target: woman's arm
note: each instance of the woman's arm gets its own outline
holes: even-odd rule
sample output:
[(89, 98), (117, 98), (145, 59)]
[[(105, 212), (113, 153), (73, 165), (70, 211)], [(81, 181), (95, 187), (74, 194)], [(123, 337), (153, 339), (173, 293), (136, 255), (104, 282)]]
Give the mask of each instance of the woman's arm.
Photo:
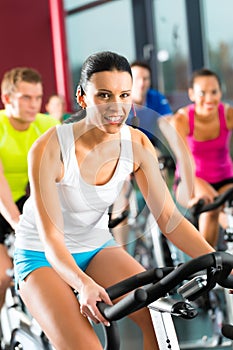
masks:
[(159, 126), (161, 130), (166, 138), (176, 158), (177, 163), (179, 168), (179, 173), (181, 180), (176, 196), (177, 201), (184, 207), (189, 207), (189, 202), (194, 195), (195, 168), (195, 164), (186, 139), (189, 132), (189, 127), (185, 111), (181, 113), (179, 112), (174, 115), (174, 116), (166, 118), (159, 118)]
[(96, 306), (96, 302), (102, 300), (108, 303), (112, 303), (104, 289), (98, 285), (78, 267), (75, 261), (70, 253), (67, 249), (64, 242), (64, 229), (63, 220), (56, 183), (60, 181), (63, 175), (63, 165), (60, 158), (60, 150), (55, 129), (52, 128), (35, 142), (29, 153), (29, 177), (31, 189), (31, 195), (35, 202), (36, 210), (36, 219), (38, 231), (45, 250), (46, 257), (56, 271), (64, 281), (79, 292), (80, 298), (81, 310), (95, 321), (98, 320), (102, 322), (106, 321), (99, 312)]
[(161, 175), (156, 155), (154, 150), (147, 139), (144, 135), (139, 135), (139, 131), (134, 131), (133, 143), (134, 151), (134, 158), (136, 163), (135, 168), (135, 178), (151, 212), (154, 216), (163, 234), (170, 240), (180, 249), (190, 256), (194, 257), (214, 251), (213, 249), (191, 223), (183, 217), (177, 208)]
[(229, 130), (233, 130), (233, 107), (228, 104), (225, 104), (224, 106), (225, 110), (226, 120), (227, 127)]

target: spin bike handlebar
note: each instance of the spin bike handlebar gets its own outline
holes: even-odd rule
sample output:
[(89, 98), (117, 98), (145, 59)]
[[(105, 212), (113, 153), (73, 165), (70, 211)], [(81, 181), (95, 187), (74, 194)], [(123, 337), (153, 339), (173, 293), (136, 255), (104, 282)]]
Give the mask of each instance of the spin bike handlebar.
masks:
[(228, 324), (224, 324), (226, 325), (223, 325), (222, 329), (222, 333), (225, 337), (230, 339), (233, 340), (233, 325)]
[(233, 288), (233, 276), (230, 276), (230, 273), (233, 268), (233, 256), (225, 252), (214, 252), (196, 258), (182, 264), (175, 268), (155, 269), (149, 270), (133, 276), (127, 279), (122, 281), (117, 284), (106, 289), (109, 295), (111, 300), (124, 295), (125, 293), (129, 293), (114, 305), (108, 305), (102, 302), (98, 302), (97, 305), (103, 316), (111, 322), (111, 327), (105, 327), (105, 331), (107, 338), (108, 345), (104, 349), (112, 350), (119, 349), (118, 345), (114, 346), (111, 344), (117, 344), (118, 335), (111, 329), (112, 325), (117, 326), (111, 321), (116, 321), (142, 308), (147, 306), (153, 302), (164, 296), (176, 287), (182, 282), (189, 279), (195, 274), (206, 271), (207, 277), (206, 285), (203, 289), (202, 293), (199, 292), (188, 300), (195, 300), (198, 296), (214, 287), (216, 283), (225, 288)]
[[(154, 301), (168, 293), (182, 282), (188, 279), (193, 275), (204, 270), (215, 269), (214, 273), (207, 273), (207, 284), (211, 286), (210, 290), (217, 283), (221, 286), (227, 288), (233, 288), (233, 276), (228, 276), (233, 268), (233, 257), (231, 254), (224, 252), (215, 252), (213, 253), (207, 254), (191, 260), (175, 268), (170, 268), (172, 271), (164, 275), (163, 268), (159, 271), (161, 279), (155, 282), (158, 275), (157, 269), (154, 269), (143, 272), (134, 276), (106, 289), (109, 295), (112, 300), (128, 292), (133, 291), (116, 304), (111, 306), (101, 302), (98, 303), (98, 307), (106, 319), (110, 321), (118, 320), (143, 307), (147, 306)], [(141, 286), (146, 286), (143, 288), (138, 288)]]
[(205, 201), (202, 199), (201, 199), (191, 208), (190, 209), (191, 214), (195, 217), (204, 212), (210, 211), (216, 209), (228, 201), (232, 201), (233, 199), (233, 187), (231, 187), (223, 193), (216, 197), (213, 202), (206, 204), (205, 205)]

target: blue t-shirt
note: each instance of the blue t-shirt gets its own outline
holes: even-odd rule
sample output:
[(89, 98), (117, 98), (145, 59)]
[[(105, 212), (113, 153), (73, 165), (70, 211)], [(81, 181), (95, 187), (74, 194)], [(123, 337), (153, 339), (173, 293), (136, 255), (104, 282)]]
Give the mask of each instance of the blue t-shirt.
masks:
[(168, 102), (167, 98), (162, 94), (158, 91), (153, 89), (149, 89), (146, 96), (146, 102), (145, 106), (155, 111), (161, 116), (169, 114), (172, 114), (172, 111)]
[[(159, 117), (165, 115), (172, 113), (170, 106), (165, 96), (158, 91), (153, 89), (149, 89), (147, 93), (145, 106), (134, 105), (134, 106), (138, 120), (137, 128), (146, 134), (153, 144), (154, 146), (158, 146), (160, 137), (160, 134), (157, 123)], [(126, 124), (131, 125), (133, 124), (133, 111), (131, 110), (129, 115), (126, 121)]]

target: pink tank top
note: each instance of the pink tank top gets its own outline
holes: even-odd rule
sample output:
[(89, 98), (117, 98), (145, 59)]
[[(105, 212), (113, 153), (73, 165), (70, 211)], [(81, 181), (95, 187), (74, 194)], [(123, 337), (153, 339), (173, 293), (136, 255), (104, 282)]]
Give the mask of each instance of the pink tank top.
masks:
[(195, 108), (194, 104), (190, 105), (188, 109), (188, 113), (189, 121), (190, 132), (187, 138), (188, 144), (191, 151), (193, 155), (196, 166), (196, 176), (201, 178), (205, 180), (209, 183), (216, 183), (224, 180), (229, 178), (233, 176), (232, 162), (229, 150), (230, 150), (230, 145), (231, 131), (227, 129), (225, 117), (224, 112), (224, 107), (222, 103), (220, 103), (218, 109), (219, 112), (220, 130), (219, 136), (211, 140), (203, 141), (196, 141), (193, 135), (194, 130)]

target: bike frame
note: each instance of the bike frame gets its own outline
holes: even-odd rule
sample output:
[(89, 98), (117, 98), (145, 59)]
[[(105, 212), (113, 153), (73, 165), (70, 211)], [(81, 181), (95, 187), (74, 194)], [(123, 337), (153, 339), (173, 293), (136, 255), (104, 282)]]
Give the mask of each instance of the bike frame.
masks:
[[(12, 284), (8, 288), (6, 292), (5, 302), (1, 311), (0, 316), (0, 332), (1, 340), (0, 349), (5, 350), (48, 350), (52, 350), (54, 349), (43, 332), (39, 325), (36, 321), (29, 313), (27, 309), (15, 288), (14, 281), (13, 270), (5, 272), (11, 274), (12, 278)], [(7, 237), (6, 246), (8, 247), (9, 255), (12, 256), (11, 252), (14, 241), (14, 234)]]

